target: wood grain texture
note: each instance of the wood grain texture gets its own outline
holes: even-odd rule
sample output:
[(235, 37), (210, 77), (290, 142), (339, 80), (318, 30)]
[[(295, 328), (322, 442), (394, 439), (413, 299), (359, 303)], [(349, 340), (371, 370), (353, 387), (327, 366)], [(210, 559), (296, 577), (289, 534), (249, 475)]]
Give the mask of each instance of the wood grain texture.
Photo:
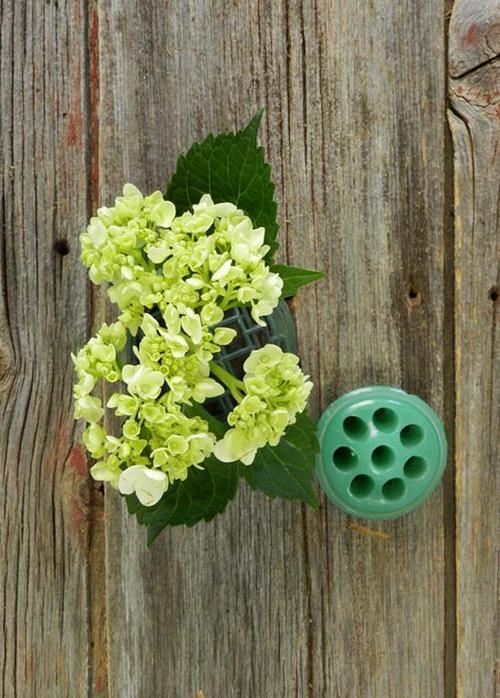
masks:
[[(306, 67), (309, 183), (312, 205), (297, 201), (297, 213), (313, 208), (315, 248), (304, 248), (304, 238), (289, 235), (291, 258), (297, 261), (315, 252), (316, 264), (328, 269), (328, 282), (316, 291), (316, 311), (312, 315), (307, 303), (297, 303), (303, 350), (319, 383), (319, 406), (324, 409), (334, 397), (358, 386), (381, 383), (400, 386), (425, 398), (444, 415), (444, 273), (446, 253), (443, 220), (444, 197), (443, 44), (440, 27), (444, 9), (437, 3), (328, 3), (318, 14), (311, 11), (306, 26), (314, 26), (319, 42), (306, 33), (305, 53), (297, 58)], [(352, 532), (349, 518), (325, 504), (321, 515), (306, 514), (311, 608), (310, 662), (314, 696), (439, 696), (450, 690), (445, 680), (444, 519), (441, 490), (419, 510), (397, 522), (366, 524), (369, 528), (389, 534), (389, 541)], [(294, 203), (301, 187), (291, 188), (283, 199)], [(304, 226), (299, 218), (291, 230)], [(290, 138), (291, 151), (299, 139)], [(309, 340), (318, 336), (319, 347)]]
[[(307, 695), (307, 593), (300, 506), (279, 502), (273, 504), (258, 495), (251, 495), (243, 486), (241, 496), (230, 507), (227, 515), (206, 526), (169, 531), (149, 552), (145, 550), (145, 531), (138, 531), (115, 494), (108, 498), (108, 598), (110, 691), (112, 696), (194, 696), (199, 689), (207, 696), (271, 696), (277, 689), (285, 695)], [(112, 10), (101, 12), (101, 78), (101, 200), (112, 199), (125, 177), (146, 188), (163, 187), (179, 153), (208, 131), (238, 126), (253, 114), (262, 99), (258, 94), (258, 75), (265, 73), (262, 65), (254, 70), (253, 86), (241, 69), (250, 61), (261, 61), (261, 46), (251, 47), (250, 28), (259, 26), (259, 6), (190, 2), (145, 9), (142, 3), (114, 4)], [(128, 46), (134, 41), (134, 59), (129, 55)]]
[[(289, 261), (326, 270), (328, 279), (319, 287), (301, 292), (296, 310), (304, 365), (316, 381), (315, 412), (346, 390), (371, 383), (390, 383), (416, 392), (444, 415), (446, 373), (445, 272), (447, 257), (445, 238), (444, 98), (445, 90), (444, 3), (365, 1), (286, 3), (252, 0), (224, 4), (208, 0), (161, 3), (113, 0), (99, 7), (100, 47), (100, 105), (99, 162), (101, 203), (110, 203), (125, 179), (147, 189), (163, 187), (178, 153), (209, 131), (240, 126), (262, 105), (266, 107), (263, 137), (277, 183), (282, 223), (282, 256)], [(452, 695), (445, 669), (445, 522), (442, 488), (418, 511), (398, 522), (367, 525), (383, 535), (368, 535), (323, 500), (320, 513), (305, 512), (298, 504), (269, 501), (243, 488), (225, 516), (193, 530), (170, 530), (147, 553), (144, 532), (136, 529), (115, 493), (107, 497), (107, 556), (110, 695), (118, 697), (194, 696), (199, 689), (208, 697), (268, 698), (276, 696), (409, 697)]]
[[(493, 698), (498, 690), (498, 487), (500, 380), (498, 371), (500, 131), (500, 6), (496, 0), (456, 0), (449, 31), (450, 122), (454, 151), (454, 232), (449, 227), (450, 160), (444, 121), (446, 91), (444, 23), (448, 0), (432, 3), (349, 0), (277, 3), (270, 0), (108, 1), (2, 0), (0, 62), (1, 113), (0, 378), (0, 474), (2, 481), (0, 541), (1, 697), (226, 698), (359, 698)], [(149, 552), (144, 537), (115, 492), (108, 492), (104, 518), (102, 489), (89, 483), (88, 464), (72, 421), (70, 353), (89, 337), (90, 328), (111, 314), (102, 294), (91, 292), (77, 249), (77, 235), (97, 203), (110, 203), (126, 179), (145, 189), (163, 188), (179, 153), (208, 132), (241, 126), (261, 105), (266, 108), (261, 136), (274, 171), (282, 225), (281, 259), (327, 271), (322, 284), (302, 290), (295, 304), (303, 364), (315, 381), (314, 414), (346, 390), (372, 383), (396, 384), (427, 399), (444, 418), (455, 451), (442, 486), (421, 509), (395, 523), (356, 522), (324, 501), (316, 514), (293, 502), (272, 502), (244, 487), (225, 515), (205, 526), (167, 531)]]
[(499, 660), (498, 565), (498, 523), (500, 519), (498, 466), (500, 461), (500, 375), (498, 359), (499, 325), (499, 282), (500, 236), (498, 213), (500, 201), (500, 94), (498, 90), (500, 70), (500, 5), (482, 0), (476, 3), (456, 2), (450, 25), (450, 91), (453, 110), (449, 114), (455, 152), (456, 373), (457, 523), (457, 685), (459, 697), (478, 696), (489, 698), (498, 695), (499, 688), (496, 664)]
[(86, 32), (85, 2), (72, 1), (46, 2), (2, 0), (1, 7), (1, 128), (0, 365), (0, 462), (2, 524), (0, 528), (0, 625), (2, 629), (0, 694), (6, 698), (88, 696), (90, 656), (87, 571), (89, 485), (86, 458), (72, 423), (72, 368), (69, 353), (76, 350), (88, 335), (88, 284), (78, 256), (78, 234), (87, 217)]

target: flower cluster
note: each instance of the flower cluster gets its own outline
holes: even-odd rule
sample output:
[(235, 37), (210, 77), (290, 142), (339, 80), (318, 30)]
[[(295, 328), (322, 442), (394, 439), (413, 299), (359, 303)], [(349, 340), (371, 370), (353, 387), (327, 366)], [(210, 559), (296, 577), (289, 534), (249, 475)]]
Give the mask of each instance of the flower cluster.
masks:
[(258, 324), (264, 324), (261, 318), (271, 313), (281, 296), (282, 280), (278, 274), (270, 272), (263, 259), (270, 248), (264, 244), (265, 228), (254, 229), (251, 220), (231, 203), (214, 204), (210, 196), (204, 195), (191, 212), (175, 217), (175, 205), (164, 200), (159, 190), (146, 198), (132, 184), (125, 184), (122, 197), (117, 198), (113, 208), (102, 207), (91, 220), (86, 233), (81, 236), (82, 260), (89, 269), (89, 277), (95, 284), (109, 282), (108, 296), (121, 309), (124, 322), (133, 334), (138, 329), (145, 308), (158, 307), (162, 313), (168, 312), (171, 305), (197, 310), (205, 309), (205, 317), (211, 320), (210, 315), (237, 306), (250, 305), (252, 316)]
[[(113, 208), (100, 208), (81, 237), (82, 259), (94, 284), (108, 283), (108, 296), (121, 310), (116, 323), (105, 325), (73, 358), (78, 379), (74, 389), (75, 417), (88, 421), (82, 440), (96, 462), (90, 472), (95, 479), (109, 482), (125, 494), (134, 493), (145, 506), (156, 504), (173, 481), (187, 479), (189, 467), (199, 467), (211, 453), (224, 462), (241, 459), (245, 463), (251, 463), (258, 448), (278, 443), (286, 427), (303, 408), (312, 387), (298, 367), (298, 358), (271, 345), (253, 352), (246, 362), (243, 382), (230, 377), (212, 358), (235, 338), (235, 330), (218, 326), (227, 310), (237, 306), (248, 306), (255, 323), (262, 324), (278, 303), (284, 283), (279, 275), (270, 271), (264, 259), (269, 249), (264, 243), (265, 229), (253, 227), (251, 220), (232, 203), (214, 203), (207, 194), (191, 210), (177, 217), (174, 204), (164, 200), (160, 191), (144, 197), (136, 187), (127, 183)], [(188, 407), (224, 393), (222, 383), (230, 389), (239, 404), (227, 419), (231, 427), (219, 443), (204, 418), (186, 415)], [(102, 424), (104, 409), (99, 397), (92, 394), (99, 380), (125, 383), (126, 393), (114, 392), (106, 404), (122, 421), (119, 435), (110, 434)], [(130, 337), (135, 337), (132, 357), (124, 364), (122, 354)]]
[(303, 374), (298, 365), (299, 360), (296, 355), (284, 352), (277, 345), (269, 344), (260, 349), (253, 351), (244, 364), (245, 375), (242, 384), (244, 396), (236, 407), (228, 416), (227, 421), (231, 427), (215, 447), (215, 456), (224, 463), (239, 460), (248, 465), (252, 463), (258, 449), (266, 445), (277, 446), (287, 426), (295, 422), (296, 415), (304, 410), (313, 385)]

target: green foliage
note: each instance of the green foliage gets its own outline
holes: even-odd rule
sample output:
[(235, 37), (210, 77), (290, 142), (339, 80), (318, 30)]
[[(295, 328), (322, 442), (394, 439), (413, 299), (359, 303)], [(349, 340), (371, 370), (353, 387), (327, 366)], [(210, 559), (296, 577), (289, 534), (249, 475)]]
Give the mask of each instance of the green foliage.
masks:
[(261, 109), (244, 129), (233, 133), (210, 134), (203, 142), (193, 144), (187, 152), (179, 157), (176, 171), (167, 187), (165, 197), (175, 204), (178, 215), (188, 210), (197, 203), (202, 195), (208, 193), (215, 202), (227, 201), (235, 204), (249, 216), (255, 227), (264, 227), (266, 231), (265, 243), (271, 247), (266, 258), (270, 262), (278, 246), (277, 240), (278, 226), (277, 219), (277, 206), (274, 200), (274, 185), (271, 179), (271, 167), (266, 161), (263, 147), (257, 145), (257, 133), (262, 117)]
[(166, 526), (185, 525), (192, 526), (203, 520), (208, 522), (216, 515), (223, 512), (228, 504), (235, 496), (238, 479), (238, 463), (225, 464), (221, 463), (214, 457), (209, 457), (203, 463), (203, 470), (191, 468), (186, 480), (182, 481), (178, 480), (174, 482), (156, 505), (149, 507), (141, 505), (134, 493), (126, 497), (129, 513), (135, 514), (139, 523), (148, 526), (148, 545), (151, 545), (159, 534)]
[(320, 450), (316, 435), (316, 426), (307, 413), (304, 412), (297, 417), (297, 422), (289, 427), (277, 446), (272, 448), (268, 445), (258, 451), (253, 464), (249, 466), (240, 465), (240, 473), (252, 489), (259, 490), (271, 498), (278, 497), (294, 500), (302, 500), (316, 509), (318, 505), (318, 501), (312, 485), (315, 467), (315, 454)]
[[(152, 544), (160, 533), (168, 526), (183, 525), (192, 526), (203, 520), (207, 522), (223, 511), (235, 496), (239, 477), (243, 477), (252, 489), (259, 490), (271, 498), (278, 497), (305, 502), (317, 509), (318, 501), (312, 485), (315, 466), (315, 455), (319, 448), (316, 435), (316, 426), (305, 411), (299, 415), (295, 424), (290, 426), (277, 447), (265, 447), (259, 450), (253, 464), (247, 467), (238, 462), (222, 463), (212, 456), (203, 461), (204, 470), (191, 468), (187, 480), (174, 482), (156, 506), (148, 507), (141, 505), (134, 494), (126, 497), (129, 514), (135, 514), (139, 523), (148, 527), (148, 547)], [(190, 408), (190, 416), (199, 416), (209, 421), (211, 430), (219, 436), (223, 435), (225, 427), (220, 421), (209, 415), (202, 406)]]
[(280, 264), (275, 265), (272, 265), (271, 270), (280, 275), (284, 282), (282, 293), (282, 298), (288, 298), (294, 296), (300, 287), (320, 279), (324, 278), (324, 272), (312, 270)]

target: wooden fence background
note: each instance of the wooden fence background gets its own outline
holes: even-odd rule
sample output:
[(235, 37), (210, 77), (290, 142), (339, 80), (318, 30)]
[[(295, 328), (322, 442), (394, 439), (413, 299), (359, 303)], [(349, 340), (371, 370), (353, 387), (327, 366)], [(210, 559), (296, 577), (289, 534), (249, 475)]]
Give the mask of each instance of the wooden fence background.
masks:
[[(498, 278), (500, 154), (500, 0), (418, 1), (402, 0), (1, 0), (1, 75), (0, 423), (0, 619), (2, 624), (0, 694), (5, 698), (111, 697), (116, 698), (316, 698), (493, 698), (496, 692), (499, 393), (498, 334)], [(281, 258), (327, 271), (326, 281), (301, 293), (296, 310), (304, 366), (316, 382), (313, 405), (316, 416), (339, 394), (365, 384), (386, 383), (413, 391), (431, 403), (445, 421), (452, 453), (442, 486), (423, 507), (400, 521), (361, 525), (324, 501), (316, 514), (295, 503), (268, 500), (244, 487), (224, 517), (196, 528), (170, 531), (148, 552), (144, 534), (126, 514), (120, 497), (93, 484), (72, 416), (70, 355), (108, 313), (102, 294), (91, 289), (78, 255), (78, 235), (97, 204), (111, 202), (126, 179), (146, 189), (163, 188), (181, 150), (210, 131), (242, 126), (260, 105), (266, 107), (262, 139), (273, 167), (282, 224)]]

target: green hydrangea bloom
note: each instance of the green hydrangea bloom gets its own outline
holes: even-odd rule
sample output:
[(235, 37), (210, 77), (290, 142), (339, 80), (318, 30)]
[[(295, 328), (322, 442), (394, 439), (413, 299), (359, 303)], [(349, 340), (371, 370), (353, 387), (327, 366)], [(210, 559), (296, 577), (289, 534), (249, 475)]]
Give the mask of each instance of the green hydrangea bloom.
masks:
[(78, 380), (74, 388), (74, 396), (77, 402), (91, 393), (98, 379), (104, 379), (109, 382), (116, 382), (120, 377), (120, 372), (117, 362), (117, 353), (124, 348), (126, 340), (126, 327), (119, 321), (111, 325), (103, 324), (96, 337), (91, 338), (87, 344), (75, 355), (71, 354)]
[(153, 466), (166, 472), (170, 480), (187, 479), (188, 469), (191, 465), (198, 466), (212, 453), (216, 438), (209, 430), (207, 423), (199, 417), (189, 418), (179, 410), (168, 412), (165, 420), (155, 424), (151, 431), (152, 435), (150, 443)]
[(209, 364), (214, 354), (220, 351), (221, 346), (228, 344), (236, 337), (236, 331), (229, 328), (216, 328), (212, 330), (203, 323), (203, 312), (199, 315), (190, 308), (182, 306), (176, 307), (169, 305), (164, 314), (166, 327), (161, 327), (158, 321), (146, 312), (141, 327), (144, 337), (134, 351), (141, 364), (163, 374), (165, 381), (179, 403), (190, 404), (192, 399), (201, 403), (210, 397), (215, 397), (224, 393), (224, 388), (209, 376), (210, 372)]
[(245, 362), (243, 384), (245, 395), (239, 404), (228, 416), (227, 421), (231, 427), (216, 445), (214, 451), (217, 458), (223, 462), (232, 462), (240, 459), (246, 465), (253, 463), (258, 448), (268, 445), (273, 446), (278, 444), (285, 431), (287, 426), (295, 422), (297, 414), (304, 410), (313, 385), (298, 367), (298, 357), (290, 353), (284, 353), (277, 345), (269, 344), (261, 349), (254, 350)]
[[(175, 206), (158, 191), (145, 197), (133, 184), (126, 184), (112, 207), (101, 207), (80, 238), (81, 257), (94, 284), (106, 283), (109, 298), (121, 310), (117, 322), (103, 326), (73, 358), (77, 379), (74, 389), (75, 416), (88, 422), (82, 439), (91, 456), (97, 460), (90, 472), (95, 479), (109, 482), (125, 494), (134, 492), (146, 507), (155, 504), (174, 480), (187, 478), (190, 467), (200, 467), (215, 448), (220, 459), (252, 461), (255, 450), (266, 443), (275, 444), (303, 406), (311, 388), (297, 365), (297, 358), (272, 346), (252, 353), (245, 365), (246, 374), (240, 390), (234, 385), (232, 391), (239, 403), (228, 419), (231, 428), (219, 444), (203, 418), (185, 416), (184, 407), (222, 394), (227, 381), (212, 361), (219, 351), (234, 340), (235, 330), (218, 326), (229, 308), (247, 306), (258, 325), (276, 308), (284, 284), (279, 275), (271, 272), (263, 259), (270, 248), (264, 244), (265, 229), (253, 227), (251, 220), (231, 202), (215, 203), (207, 194), (188, 212), (176, 217)], [(119, 435), (110, 434), (102, 424), (104, 408), (93, 392), (99, 380), (124, 383), (127, 393), (114, 392), (106, 404), (123, 421)], [(133, 348), (137, 364), (119, 357), (129, 337), (138, 337)]]

